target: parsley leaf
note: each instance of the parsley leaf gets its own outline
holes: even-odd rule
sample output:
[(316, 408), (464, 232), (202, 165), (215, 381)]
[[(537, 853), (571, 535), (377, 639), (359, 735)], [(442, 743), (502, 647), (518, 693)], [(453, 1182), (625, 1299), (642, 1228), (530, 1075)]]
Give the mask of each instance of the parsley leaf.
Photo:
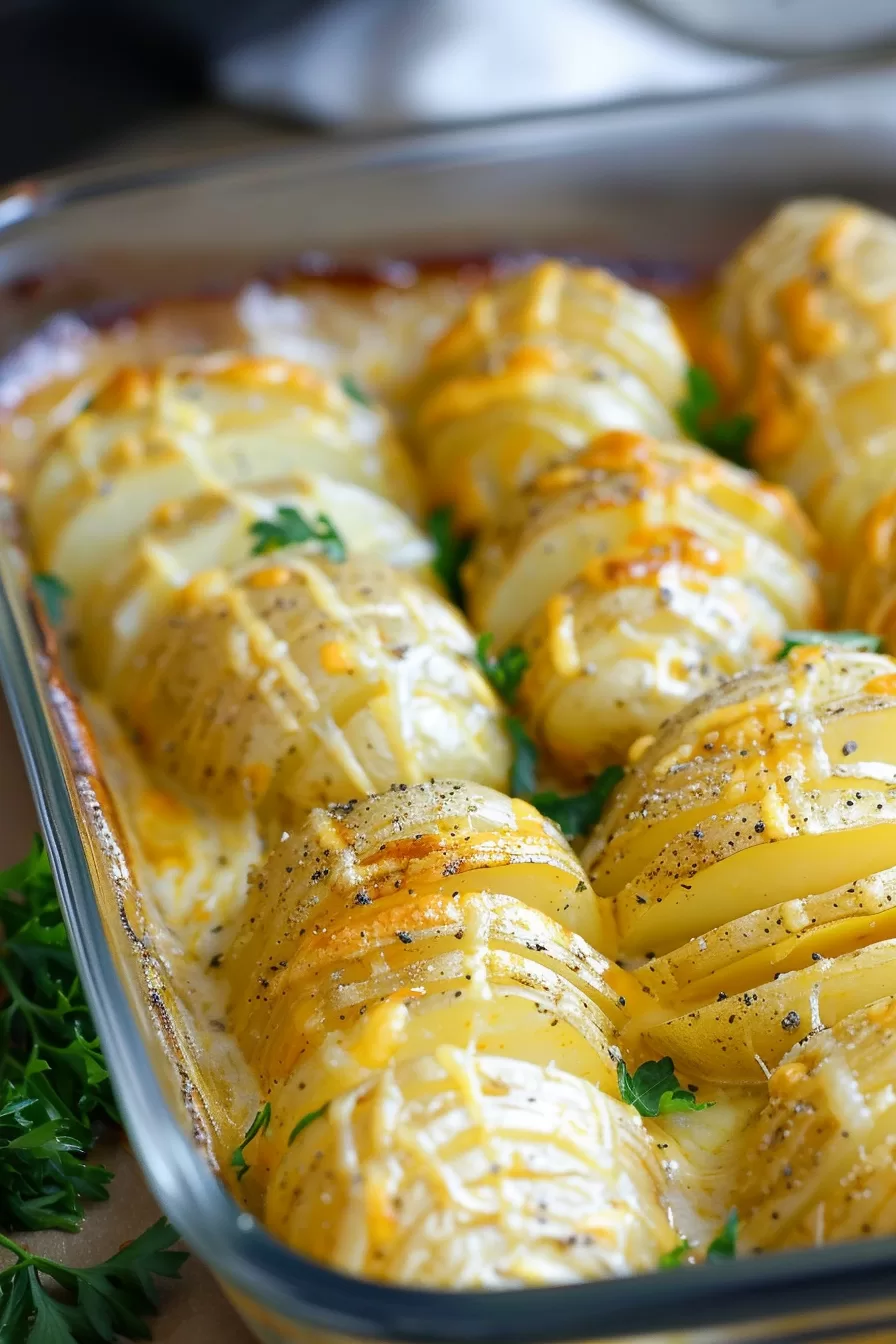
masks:
[(291, 1145), (298, 1136), (309, 1126), (315, 1121), (325, 1115), (329, 1107), (329, 1102), (325, 1102), (321, 1107), (302, 1116), (291, 1131), (288, 1140), (288, 1145)]
[[(147, 1318), (157, 1313), (158, 1303), (153, 1276), (176, 1278), (188, 1253), (170, 1249), (179, 1236), (163, 1217), (103, 1263), (85, 1268), (74, 1268), (32, 1253), (1, 1234), (0, 1246), (15, 1256), (14, 1262), (0, 1272), (0, 1339), (31, 1344), (106, 1344), (120, 1336), (133, 1341), (149, 1337)], [(65, 1295), (64, 1301), (48, 1291), (40, 1276), (52, 1279)]]
[(529, 736), (520, 720), (514, 716), (506, 716), (505, 725), (510, 736), (513, 748), (513, 757), (511, 766), (510, 789), (512, 796), (528, 799), (532, 796), (536, 785), (537, 763), (537, 750), (534, 742)]
[(319, 514), (313, 523), (309, 523), (298, 510), (289, 506), (278, 506), (274, 519), (258, 519), (250, 525), (249, 532), (255, 539), (251, 555), (263, 555), (286, 546), (317, 542), (326, 557), (335, 563), (343, 563), (346, 558), (346, 545), (326, 514)]
[(271, 1120), (272, 1109), (269, 1101), (256, 1114), (240, 1144), (233, 1152), (231, 1156), (231, 1166), (237, 1170), (237, 1179), (241, 1181), (250, 1168), (250, 1164), (245, 1160), (244, 1149), (260, 1132), (266, 1136)]
[(782, 661), (794, 648), (816, 645), (832, 645), (854, 651), (866, 651), (878, 653), (883, 651), (883, 641), (881, 637), (854, 630), (837, 631), (796, 630), (785, 632), (782, 646), (776, 657), (776, 661)]
[(57, 576), (49, 572), (41, 572), (33, 575), (32, 580), (33, 587), (46, 613), (48, 620), (54, 627), (58, 627), (63, 621), (65, 603), (71, 595), (71, 589)]
[(521, 680), (529, 665), (528, 656), (520, 646), (516, 645), (509, 646), (502, 654), (496, 656), (489, 653), (495, 638), (492, 633), (484, 633), (478, 637), (476, 647), (476, 661), (497, 694), (509, 704), (513, 702)]
[(82, 1221), (83, 1201), (105, 1199), (109, 1173), (82, 1160), (94, 1142), (93, 1123), (101, 1115), (117, 1122), (117, 1111), (97, 1036), (90, 1017), (62, 919), (46, 852), (38, 837), (25, 859), (0, 874), (0, 1137), (0, 1223), (34, 1229), (51, 1227), (74, 1231)]
[(367, 407), (371, 406), (371, 401), (354, 375), (347, 373), (340, 378), (340, 384), (346, 395), (360, 405)]
[(436, 551), (431, 568), (444, 585), (452, 601), (463, 610), (464, 594), (460, 579), (461, 568), (469, 556), (472, 546), (472, 538), (457, 535), (453, 529), (453, 511), (448, 505), (432, 511), (427, 521), (427, 531), (435, 545)]
[(631, 1075), (622, 1059), (617, 1064), (617, 1078), (620, 1096), (623, 1102), (633, 1105), (640, 1115), (650, 1117), (685, 1112), (705, 1110), (712, 1107), (714, 1103), (698, 1103), (692, 1092), (682, 1088), (675, 1074), (673, 1062), (669, 1056), (660, 1060), (645, 1062)]
[(586, 791), (578, 795), (562, 796), (552, 791), (537, 793), (531, 797), (532, 804), (557, 824), (568, 838), (585, 834), (598, 822), (613, 791), (624, 775), (624, 769), (618, 765), (612, 765), (605, 768), (592, 782)]
[(687, 394), (677, 407), (677, 417), (680, 428), (688, 437), (738, 465), (747, 466), (747, 444), (755, 424), (753, 416), (738, 414), (725, 418), (720, 415), (720, 397), (714, 381), (708, 371), (698, 366), (691, 366), (687, 372)]
[(685, 1260), (691, 1249), (690, 1244), (687, 1238), (682, 1238), (677, 1246), (660, 1256), (658, 1262), (658, 1269), (665, 1270), (679, 1267)]
[(738, 1228), (738, 1214), (736, 1210), (732, 1210), (727, 1217), (722, 1229), (710, 1243), (707, 1249), (706, 1258), (706, 1263), (722, 1263), (736, 1259)]

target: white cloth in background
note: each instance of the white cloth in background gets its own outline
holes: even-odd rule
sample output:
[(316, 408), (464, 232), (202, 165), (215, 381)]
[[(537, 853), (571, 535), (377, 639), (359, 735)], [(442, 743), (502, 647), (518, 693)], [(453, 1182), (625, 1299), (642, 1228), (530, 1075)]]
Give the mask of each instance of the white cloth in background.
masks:
[(263, 38), (224, 57), (215, 72), (218, 89), (228, 101), (286, 114), (308, 116), (333, 125), (381, 128), (566, 109), (653, 94), (671, 94), (723, 88), (758, 80), (782, 68), (775, 60), (716, 49), (664, 26), (619, 0), (337, 0), (298, 22), (292, 30)]

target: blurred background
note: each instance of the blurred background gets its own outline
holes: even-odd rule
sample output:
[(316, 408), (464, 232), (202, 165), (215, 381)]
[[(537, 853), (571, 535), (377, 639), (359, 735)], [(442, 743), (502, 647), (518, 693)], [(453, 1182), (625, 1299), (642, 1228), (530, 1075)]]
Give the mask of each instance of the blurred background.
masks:
[(110, 154), (132, 163), (141, 156), (265, 145), (300, 135), (360, 132), (525, 114), (768, 82), (798, 66), (879, 56), (896, 42), (896, 0), (540, 0), (0, 0), (0, 107), (6, 132), (0, 143), (0, 182)]

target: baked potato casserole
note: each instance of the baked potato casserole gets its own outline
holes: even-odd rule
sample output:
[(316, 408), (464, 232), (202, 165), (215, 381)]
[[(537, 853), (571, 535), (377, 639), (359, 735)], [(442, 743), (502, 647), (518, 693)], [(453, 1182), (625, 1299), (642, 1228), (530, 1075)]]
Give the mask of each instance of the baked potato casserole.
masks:
[(127, 328), (79, 338), (78, 356), (20, 391), (0, 435), (42, 619), (97, 741), (155, 939), (219, 1085), (211, 1104), (213, 1162), (244, 1206), (294, 1249), (348, 1272), (401, 1284), (461, 1288), (570, 1283), (896, 1230), (890, 1199), (896, 1167), (896, 495), (896, 221), (842, 201), (789, 203), (723, 269), (687, 343), (675, 306), (594, 266), (557, 259), (354, 285), (296, 279), (182, 316), (165, 304)]

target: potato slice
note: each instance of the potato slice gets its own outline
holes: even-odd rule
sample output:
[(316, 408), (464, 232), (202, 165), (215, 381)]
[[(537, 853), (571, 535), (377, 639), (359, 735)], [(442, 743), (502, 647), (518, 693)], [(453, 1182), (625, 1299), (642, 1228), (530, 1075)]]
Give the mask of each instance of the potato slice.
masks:
[(738, 1201), (741, 1217), (741, 1245), (747, 1250), (813, 1245), (865, 1235), (892, 1235), (896, 1230), (896, 1097), (892, 1083), (896, 1064), (896, 1000), (886, 997), (794, 1048), (769, 1078), (769, 1103), (744, 1136)]
[(631, 543), (634, 535), (663, 526), (684, 529), (732, 558), (732, 567), (781, 612), (790, 628), (806, 628), (819, 619), (819, 599), (811, 576), (815, 538), (805, 518), (789, 496), (693, 444), (654, 441), (639, 434), (615, 430), (601, 435), (570, 461), (544, 471), (483, 530), (463, 575), (471, 619), (478, 629), (491, 631), (499, 648), (510, 642), (557, 592), (569, 585), (594, 558), (609, 558)]
[(223, 496), (301, 471), (364, 486), (417, 517), (421, 504), (413, 469), (381, 413), (356, 401), (312, 370), (280, 361), (215, 357), (183, 366), (175, 362), (149, 372), (125, 368), (111, 379), (90, 405), (50, 442), (28, 498), (27, 518), (38, 567), (57, 573), (77, 595), (99, 577), (120, 570), (134, 538), (160, 508), (215, 490)]
[(145, 628), (165, 610), (179, 590), (203, 570), (235, 568), (249, 560), (255, 540), (250, 527), (257, 519), (271, 518), (279, 507), (295, 509), (311, 523), (321, 514), (328, 518), (354, 557), (367, 557), (416, 572), (423, 582), (436, 583), (431, 571), (432, 543), (396, 505), (361, 487), (326, 476), (295, 475), (259, 483), (250, 491), (235, 492), (227, 499), (216, 492), (196, 496), (165, 508), (132, 539), (133, 558), (123, 574), (115, 572), (97, 579), (76, 609), (74, 620), (79, 632), (78, 661), (88, 681), (95, 685), (115, 676)]
[(723, 998), (682, 1015), (659, 1022), (647, 1011), (630, 1030), (629, 1044), (640, 1040), (643, 1052), (670, 1054), (680, 1070), (721, 1083), (754, 1084), (779, 1063), (798, 1039), (839, 1022), (878, 999), (896, 994), (896, 940), (891, 939), (790, 972), (730, 999)]
[(657, 298), (631, 289), (602, 272), (549, 261), (477, 293), (461, 318), (433, 345), (418, 388), (414, 430), (436, 500), (452, 505), (460, 527), (475, 528), (501, 508), (546, 465), (565, 458), (602, 430), (623, 429), (669, 438), (676, 434), (672, 412), (683, 394), (686, 356), (671, 319)]
[(500, 786), (506, 778), (510, 763), (501, 707), (472, 659), (474, 644), (468, 628), (448, 603), (406, 573), (361, 559), (339, 563), (302, 556), (292, 548), (233, 572), (206, 571), (180, 591), (175, 606), (145, 632), (110, 687), (110, 699), (147, 758), (170, 777), (229, 812), (257, 808), (274, 838), (317, 805), (379, 792), (396, 781), (415, 783), (429, 778), (462, 777)]
[(272, 1230), (297, 1249), (342, 1270), (398, 1283), (467, 1289), (567, 1283), (650, 1271), (677, 1242), (661, 1199), (664, 1183), (649, 1140), (635, 1112), (560, 1069), (443, 1046), (433, 1053), (381, 1071), (330, 1104), (288, 1147), (280, 1137), (282, 1155), (269, 1188), (265, 1213)]

